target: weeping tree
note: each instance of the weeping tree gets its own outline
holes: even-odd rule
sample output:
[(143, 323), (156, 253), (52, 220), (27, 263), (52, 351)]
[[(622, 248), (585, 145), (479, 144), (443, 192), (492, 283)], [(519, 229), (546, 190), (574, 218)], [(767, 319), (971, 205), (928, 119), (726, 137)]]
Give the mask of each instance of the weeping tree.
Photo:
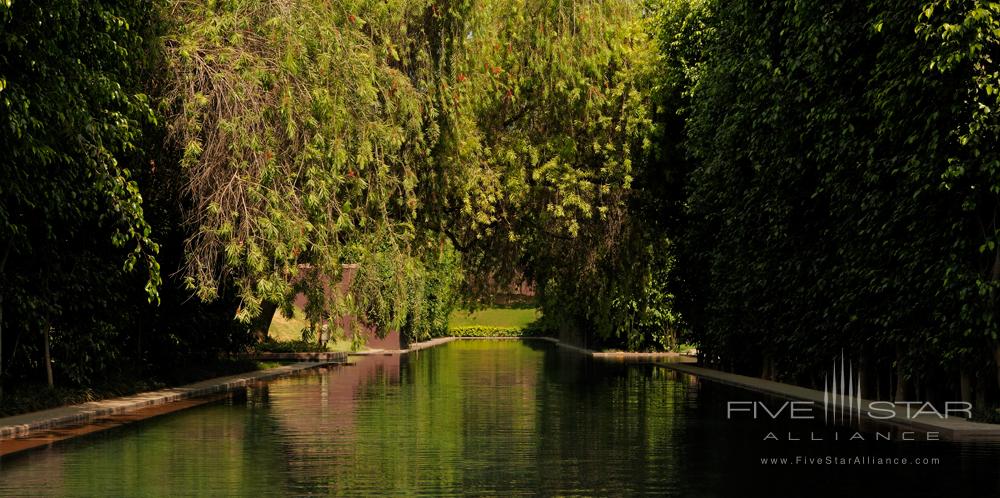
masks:
[[(181, 161), (189, 202), (186, 221), (192, 232), (186, 243), (185, 280), (201, 299), (215, 299), (223, 282), (233, 282), (241, 304), (236, 317), (253, 325), (263, 336), (277, 307), (289, 307), (295, 290), (322, 288), (326, 281), (339, 281), (343, 263), (358, 263), (362, 271), (351, 302), (383, 331), (401, 325), (413, 303), (397, 295), (424, 270), (424, 254), (438, 254), (441, 249), (417, 237), (414, 220), (418, 174), (430, 155), (425, 125), (428, 108), (420, 76), (425, 70), (406, 40), (424, 11), (414, 2), (265, 2), (239, 1), (214, 3), (173, 2), (167, 17), (175, 21), (162, 41), (167, 51), (168, 73), (161, 98), (171, 140), (183, 151)], [(343, 300), (341, 293), (311, 292), (310, 296)], [(344, 307), (342, 302), (310, 308), (318, 310)], [(380, 286), (365, 275), (380, 271)]]
[(502, 0), (435, 4), (435, 15), (442, 17), (435, 39), (452, 38), (431, 51), (436, 75), (433, 98), (438, 111), (434, 160), (419, 184), (422, 223), (447, 236), (461, 252), (472, 290), (489, 294), (523, 277), (535, 281), (545, 313), (555, 323), (572, 323), (588, 337), (634, 347), (656, 347), (673, 320), (664, 278), (669, 258), (668, 240), (659, 232), (644, 229), (644, 221), (637, 218), (645, 161), (654, 131), (650, 96), (655, 48), (647, 33), (642, 2), (615, 0), (563, 2), (544, 0)]
[[(438, 2), (270, 2), (172, 3), (168, 17), (176, 22), (164, 39), (170, 71), (162, 97), (171, 137), (183, 154), (192, 236), (187, 240), (185, 278), (202, 299), (214, 299), (222, 281), (234, 281), (242, 305), (237, 316), (264, 332), (276, 307), (287, 306), (294, 292), (340, 276), (342, 263), (358, 263), (349, 305), (379, 329), (444, 330), (441, 312), (427, 316), (428, 303), (443, 304), (439, 296), (452, 295), (460, 268), (468, 275), (469, 287), (485, 292), (525, 275), (538, 281), (553, 313), (580, 300), (601, 296), (601, 309), (582, 313), (587, 323), (601, 322), (601, 335), (614, 336), (623, 323), (648, 323), (666, 303), (615, 302), (619, 288), (641, 296), (654, 281), (651, 254), (666, 247), (662, 237), (647, 234), (629, 215), (633, 184), (652, 131), (648, 97), (653, 46), (645, 33), (640, 2), (617, 0), (578, 2), (461, 0)], [(602, 275), (612, 267), (624, 274), (619, 287), (604, 289)], [(628, 257), (617, 248), (622, 237), (636, 240)], [(623, 261), (639, 255), (642, 262), (637, 269)]]

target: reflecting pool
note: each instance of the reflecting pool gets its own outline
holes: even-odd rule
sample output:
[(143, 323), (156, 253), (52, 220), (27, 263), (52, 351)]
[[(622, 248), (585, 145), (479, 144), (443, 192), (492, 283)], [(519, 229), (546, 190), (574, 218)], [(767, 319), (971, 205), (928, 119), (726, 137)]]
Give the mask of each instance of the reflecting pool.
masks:
[[(353, 495), (358, 496), (536, 495), (591, 496), (651, 495), (697, 497), (726, 496), (928, 496), (993, 495), (1000, 489), (1000, 446), (938, 442), (831, 440), (835, 432), (850, 436), (856, 429), (831, 427), (820, 421), (727, 419), (726, 402), (732, 400), (771, 400), (766, 397), (680, 374), (658, 365), (594, 360), (542, 341), (466, 340), (398, 356), (371, 356), (354, 365), (324, 369), (259, 385), (215, 402), (0, 458), (0, 495), (111, 496)], [(938, 463), (761, 464), (764, 458), (858, 458), (938, 458)], [(790, 432), (793, 438), (828, 437), (822, 441), (787, 441)], [(781, 441), (764, 439), (773, 432)]]

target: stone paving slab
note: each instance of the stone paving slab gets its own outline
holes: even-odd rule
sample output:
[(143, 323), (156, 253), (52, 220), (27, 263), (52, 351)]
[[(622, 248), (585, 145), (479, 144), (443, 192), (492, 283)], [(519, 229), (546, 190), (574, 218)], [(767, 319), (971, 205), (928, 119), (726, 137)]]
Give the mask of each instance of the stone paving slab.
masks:
[[(865, 422), (886, 423), (921, 432), (938, 432), (941, 439), (957, 441), (1000, 441), (1000, 425), (974, 422), (958, 417), (940, 418), (932, 413), (913, 417), (907, 416), (906, 406), (896, 406), (893, 417), (882, 420), (867, 418)], [(662, 366), (680, 372), (729, 385), (788, 399), (810, 401), (823, 406), (825, 393), (818, 390), (720, 371), (683, 363), (663, 363)], [(873, 412), (869, 407), (870, 400), (861, 400), (861, 412), (867, 415)], [(919, 407), (914, 407), (911, 413), (915, 413)]]
[(280, 367), (211, 379), (173, 388), (164, 389), (118, 398), (90, 402), (0, 418), (0, 440), (15, 438), (27, 435), (31, 432), (65, 425), (85, 423), (99, 417), (120, 414), (185, 399), (227, 392), (263, 380), (272, 379), (320, 366), (334, 364), (326, 362), (304, 362)]

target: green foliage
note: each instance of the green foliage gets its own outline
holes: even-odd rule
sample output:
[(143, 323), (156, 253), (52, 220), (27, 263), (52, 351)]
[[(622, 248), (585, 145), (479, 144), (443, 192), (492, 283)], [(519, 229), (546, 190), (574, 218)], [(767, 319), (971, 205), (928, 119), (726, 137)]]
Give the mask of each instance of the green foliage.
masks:
[[(640, 229), (628, 213), (636, 174), (653, 132), (648, 91), (653, 82), (654, 46), (646, 33), (641, 3), (630, 0), (593, 0), (568, 4), (547, 0), (484, 0), (437, 2), (356, 2), (335, 6), (315, 1), (281, 4), (242, 1), (213, 4), (175, 3), (170, 14), (175, 21), (164, 41), (171, 73), (162, 103), (168, 115), (170, 134), (181, 151), (190, 198), (186, 274), (188, 283), (204, 300), (216, 297), (221, 282), (233, 281), (242, 303), (238, 316), (246, 322), (260, 314), (265, 301), (286, 306), (296, 291), (305, 291), (317, 308), (310, 316), (350, 310), (381, 333), (398, 328), (412, 341), (444, 334), (463, 268), (470, 290), (486, 295), (524, 276), (537, 279), (553, 310), (593, 297), (586, 290), (599, 284), (604, 267), (621, 263), (616, 241), (634, 235), (637, 255), (646, 255), (664, 242)], [(631, 343), (650, 330), (662, 335), (669, 309), (667, 293), (658, 287), (657, 307), (638, 295), (633, 303), (611, 303), (616, 290), (606, 288), (600, 311), (584, 318), (600, 322), (603, 336), (616, 337), (622, 324), (641, 324)], [(321, 290), (324, 278), (338, 278), (342, 264), (357, 264), (350, 295), (330, 297)], [(653, 262), (646, 259), (635, 275), (623, 276), (622, 282), (652, 282)], [(585, 283), (575, 288), (544, 284), (555, 279)]]
[(890, 370), (899, 378), (952, 389), (959, 375), (941, 376), (940, 372), (967, 371), (982, 387), (996, 384), (997, 301), (993, 298), (1000, 270), (997, 240), (996, 99), (995, 7), (971, 2), (934, 2), (921, 9), (906, 1), (868, 2), (866, 9), (841, 3), (664, 1), (661, 40), (669, 67), (664, 89), (680, 97), (684, 125), (681, 146), (687, 155), (676, 165), (689, 173), (676, 292), (684, 295), (681, 307), (707, 361), (739, 370), (768, 373), (793, 380), (807, 380), (841, 352), (865, 361), (887, 393)]
[(509, 307), (505, 306), (472, 310), (455, 310), (449, 318), (449, 326), (458, 327), (470, 325), (524, 327), (537, 320), (541, 315), (535, 307)]
[(451, 336), (459, 337), (482, 338), (517, 337), (539, 337), (545, 335), (542, 329), (530, 326), (526, 327), (492, 326), (480, 325), (470, 325), (466, 326), (451, 327), (450, 331)]
[[(413, 281), (420, 252), (412, 251), (415, 171), (427, 155), (422, 136), (421, 95), (403, 70), (399, 55), (408, 20), (420, 6), (403, 2), (357, 2), (342, 6), (319, 1), (287, 3), (238, 1), (213, 3), (174, 2), (170, 7), (171, 26), (163, 40), (169, 73), (161, 104), (168, 116), (169, 135), (180, 150), (190, 204), (186, 219), (193, 232), (187, 241), (185, 274), (189, 287), (205, 300), (215, 299), (222, 285), (232, 281), (242, 303), (236, 317), (247, 322), (259, 315), (263, 301), (284, 304), (294, 295), (293, 286), (319, 289), (326, 278), (337, 280), (343, 263), (372, 263), (379, 268), (369, 270), (398, 283)], [(391, 298), (364, 296), (377, 326), (399, 325), (402, 320), (388, 309)]]
[[(412, 342), (449, 334), (448, 318), (463, 296), (481, 300), (522, 282), (533, 282), (547, 328), (594, 348), (669, 349), (696, 339), (706, 360), (730, 368), (806, 380), (841, 350), (905, 379), (926, 371), (966, 372), (980, 385), (996, 375), (1000, 273), (999, 105), (1000, 8), (989, 2), (883, 0), (866, 4), (692, 0), (406, 0), (169, 2), (40, 3), (19, 1), (0, 4), (0, 145), (10, 152), (0, 160), (0, 272), (4, 326), (28, 332), (0, 343), (21, 348), (13, 368), (23, 372), (39, 370), (40, 331), (52, 325), (59, 374), (82, 382), (126, 359), (166, 365), (175, 357), (241, 350), (252, 340), (246, 324), (262, 324), (276, 306), (288, 314), (297, 292), (308, 296), (304, 319), (313, 324), (344, 315)], [(163, 304), (158, 309), (135, 301), (135, 285)], [(160, 281), (160, 264), (179, 277)], [(350, 288), (333, 288), (350, 271)]]
[(257, 351), (278, 353), (295, 352), (319, 352), (328, 351), (325, 347), (318, 345), (315, 340), (292, 340), (278, 341), (269, 338), (256, 346)]
[[(464, 280), (481, 292), (559, 263), (560, 278), (599, 278), (599, 262), (610, 258), (626, 212), (635, 166), (652, 128), (643, 91), (652, 79), (645, 62), (654, 56), (639, 20), (641, 5), (623, 0), (563, 3), (546, 0), (353, 2), (334, 5), (318, 2), (118, 2), (42, 4), (21, 1), (3, 4), (3, 68), (0, 80), (7, 158), (0, 176), (0, 227), (8, 246), (3, 248), (4, 322), (30, 334), (3, 340), (16, 345), (14, 371), (40, 370), (39, 331), (52, 325), (57, 374), (81, 383), (133, 360), (142, 369), (188, 356), (205, 357), (242, 348), (251, 339), (244, 326), (227, 322), (231, 315), (248, 324), (276, 305), (287, 311), (296, 292), (310, 297), (305, 317), (312, 322), (349, 314), (385, 333), (398, 328), (409, 341), (443, 335)], [(132, 268), (143, 269), (147, 295), (162, 300), (159, 308), (145, 306), (134, 298)], [(329, 288), (353, 264), (358, 271), (349, 290)], [(176, 277), (161, 285), (159, 263)], [(585, 295), (569, 293), (552, 302), (567, 302)], [(191, 291), (205, 304), (186, 301)]]
[(136, 179), (143, 166), (143, 130), (156, 122), (141, 83), (147, 34), (152, 27), (151, 2), (96, 1), (20, 2), (0, 2), (0, 148), (4, 151), (0, 158), (0, 284), (1, 372), (17, 374), (33, 368), (44, 369), (38, 362), (42, 331), (53, 326), (53, 351), (60, 358), (55, 368), (60, 379), (83, 383), (121, 357), (123, 345), (114, 308), (130, 295), (157, 302), (161, 283), (158, 252)]
[(460, 289), (462, 278), (459, 254), (452, 249), (450, 243), (442, 243), (440, 252), (436, 260), (425, 263), (422, 285), (414, 285), (412, 292), (416, 294), (405, 324), (401, 331), (407, 341), (419, 341), (447, 335), (450, 316), (460, 300)]
[[(139, 145), (142, 125), (154, 119), (146, 96), (139, 91), (135, 63), (130, 53), (143, 50), (142, 27), (147, 18), (148, 3), (108, 1), (84, 6), (76, 2), (17, 2), (0, 5), (3, 38), (0, 50), (0, 146), (5, 152), (0, 170), (0, 238), (6, 241), (14, 259), (44, 252), (48, 246), (84, 230), (105, 230), (104, 240), (122, 250), (125, 272), (141, 264), (148, 273), (147, 293), (154, 300), (160, 280), (156, 245), (150, 238), (150, 228), (143, 215), (141, 195), (126, 162)], [(41, 24), (53, 29), (39, 30)]]
[[(462, 255), (470, 291), (488, 296), (526, 278), (536, 283), (542, 309), (556, 321), (573, 324), (573, 329), (616, 343), (646, 344), (641, 334), (664, 335), (664, 322), (650, 317), (669, 314), (669, 304), (659, 299), (654, 313), (645, 299), (637, 294), (618, 300), (620, 294), (643, 291), (637, 285), (650, 284), (654, 270), (649, 251), (664, 244), (659, 235), (642, 229), (643, 221), (633, 218), (637, 180), (654, 131), (650, 98), (656, 47), (646, 34), (642, 3), (625, 0), (599, 0), (567, 3), (548, 0), (505, 0), (473, 3), (471, 10), (461, 10), (463, 39), (436, 53), (439, 83), (435, 99), (439, 132), (430, 172), (417, 187), (426, 203), (421, 205), (425, 226), (447, 234)], [(620, 280), (609, 282), (606, 275), (621, 271)], [(643, 332), (629, 325), (643, 323)]]
[[(428, 58), (430, 13), (437, 7), (419, 2), (354, 2), (340, 6), (318, 1), (283, 4), (238, 1), (216, 4), (173, 3), (170, 13), (174, 22), (164, 39), (170, 77), (161, 102), (168, 115), (170, 136), (181, 151), (188, 193), (193, 200), (186, 217), (193, 233), (187, 241), (185, 274), (189, 287), (205, 300), (215, 299), (222, 285), (232, 281), (242, 304), (236, 316), (245, 323), (258, 316), (265, 301), (287, 307), (297, 291), (310, 297), (307, 315), (314, 322), (325, 316), (353, 314), (382, 334), (397, 328), (412, 340), (442, 333), (455, 296), (460, 273), (458, 258), (440, 236), (416, 230), (418, 172), (429, 163), (437, 128), (432, 123), (436, 111), (428, 91), (437, 76)], [(339, 280), (344, 263), (357, 268), (349, 292), (327, 293), (326, 282)]]
[[(996, 220), (1000, 207), (1000, 154), (997, 150), (997, 138), (1000, 134), (1000, 119), (994, 111), (1000, 107), (1000, 27), (1000, 5), (990, 2), (931, 2), (925, 6), (916, 31), (923, 41), (934, 48), (925, 66), (926, 70), (953, 83), (956, 93), (951, 128), (947, 130), (948, 149), (944, 151), (946, 167), (941, 175), (941, 187), (961, 205), (961, 215), (951, 220), (950, 230), (964, 235), (955, 242), (946, 279), (966, 300), (961, 309), (965, 335), (984, 335), (995, 343), (998, 338), (997, 294), (1000, 289), (1000, 225)], [(974, 262), (973, 269), (966, 266)]]

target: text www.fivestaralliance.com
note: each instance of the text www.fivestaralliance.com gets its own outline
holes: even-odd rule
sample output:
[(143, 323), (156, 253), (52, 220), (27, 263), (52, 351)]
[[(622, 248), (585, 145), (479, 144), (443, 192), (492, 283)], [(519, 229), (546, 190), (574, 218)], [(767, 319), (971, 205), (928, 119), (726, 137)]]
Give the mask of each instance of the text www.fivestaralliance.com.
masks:
[(760, 457), (760, 465), (847, 465), (862, 466), (893, 465), (940, 465), (940, 458), (936, 457), (883, 457), (867, 456), (813, 456), (777, 457)]

